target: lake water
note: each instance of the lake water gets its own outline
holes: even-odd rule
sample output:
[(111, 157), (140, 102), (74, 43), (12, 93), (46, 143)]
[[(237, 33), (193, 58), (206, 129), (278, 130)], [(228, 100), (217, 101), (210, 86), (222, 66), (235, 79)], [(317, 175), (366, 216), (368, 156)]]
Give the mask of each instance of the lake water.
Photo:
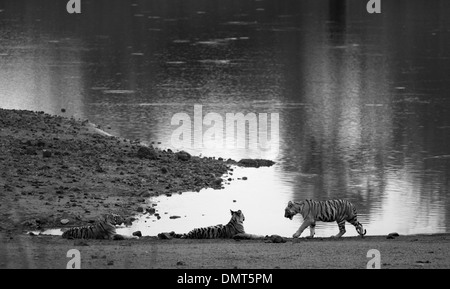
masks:
[[(174, 148), (173, 134), (178, 125), (170, 125), (175, 114), (184, 113), (191, 118), (194, 131), (194, 106), (201, 106), (203, 118), (209, 113), (220, 116), (225, 129), (227, 113), (278, 115), (278, 143), (267, 150), (259, 148), (214, 147), (208, 139), (201, 141), (209, 126), (200, 127), (200, 138), (194, 133), (192, 148), (183, 148), (193, 154), (238, 159), (252, 157), (272, 159), (277, 163), (271, 168), (249, 169), (236, 168), (231, 177), (235, 179), (221, 191), (210, 190), (155, 199), (161, 218), (143, 216), (130, 230), (141, 229), (145, 236), (165, 231), (188, 232), (191, 228), (229, 222), (229, 209), (241, 209), (246, 217), (245, 226), (248, 233), (291, 236), (302, 222), (297, 215), (293, 221), (284, 218), (284, 208), (289, 200), (347, 198), (357, 206), (360, 220), (371, 235), (395, 232), (404, 234), (450, 232), (450, 17), (450, 1), (382, 1), (382, 14), (370, 15), (366, 12), (366, 1), (354, 0), (339, 1), (209, 0), (110, 0), (82, 1), (81, 15), (67, 15), (65, 1), (52, 0), (34, 1), (0, 1), (0, 107), (36, 110), (59, 114), (84, 118), (104, 126), (107, 131), (121, 137), (152, 142), (163, 148)], [(334, 224), (318, 224), (316, 236), (327, 236), (338, 233)], [(356, 235), (356, 231), (347, 224), (347, 235)], [(227, 141), (235, 136), (225, 135)], [(258, 127), (265, 123), (258, 119)], [(182, 218), (170, 219), (174, 214)], [(254, 133), (257, 128), (248, 126)]]

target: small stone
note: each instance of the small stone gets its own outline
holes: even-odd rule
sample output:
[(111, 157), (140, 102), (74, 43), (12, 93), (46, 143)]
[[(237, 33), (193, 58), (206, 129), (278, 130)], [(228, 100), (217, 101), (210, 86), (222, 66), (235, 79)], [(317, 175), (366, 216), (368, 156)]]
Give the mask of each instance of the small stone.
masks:
[(242, 180), (248, 180), (248, 178), (247, 177), (243, 177)]
[(278, 235), (271, 235), (269, 238), (272, 243), (286, 243), (286, 239)]
[(141, 146), (138, 150), (137, 155), (139, 158), (144, 159), (156, 160), (158, 157), (158, 156), (155, 150), (151, 147), (149, 147)]
[(43, 157), (45, 158), (49, 158), (53, 155), (52, 154), (51, 152), (47, 150), (43, 150)]
[(67, 219), (61, 219), (60, 223), (63, 225), (65, 225), (69, 223), (70, 221)]
[(142, 213), (144, 210), (144, 208), (142, 207), (138, 207), (137, 210), (137, 212)]
[(392, 232), (394, 233), (389, 233), (386, 238), (387, 239), (395, 239), (395, 237), (399, 237), (399, 234), (396, 232)]
[(169, 234), (171, 233), (159, 233), (158, 236), (159, 239), (170, 239), (174, 238)]
[(174, 215), (175, 216), (170, 216), (169, 219), (177, 219), (182, 217), (178, 216)]
[(164, 168), (161, 168), (161, 172), (164, 174), (165, 174), (169, 171), (168, 170), (166, 167), (162, 167)]
[(178, 159), (183, 161), (187, 161), (191, 159), (191, 155), (188, 153), (184, 151), (180, 151), (182, 152), (179, 152), (176, 154)]
[(63, 113), (67, 112), (66, 111), (66, 109), (62, 108), (61, 111)]
[(108, 261), (107, 264), (109, 266), (110, 266), (114, 265), (114, 261), (110, 260), (112, 261)]
[(142, 235), (141, 231), (137, 231), (132, 233), (133, 236), (142, 237)]
[(214, 185), (220, 186), (222, 184), (223, 180), (220, 178), (216, 178), (214, 181)]
[(125, 240), (125, 237), (119, 234), (117, 234), (113, 236), (113, 240)]
[(240, 165), (246, 167), (253, 167), (257, 168), (262, 166), (266, 166), (269, 167), (276, 163), (274, 162), (269, 160), (259, 159), (242, 159), (237, 163)]
[(175, 264), (178, 266), (185, 266), (186, 264), (186, 263), (182, 261), (179, 261)]

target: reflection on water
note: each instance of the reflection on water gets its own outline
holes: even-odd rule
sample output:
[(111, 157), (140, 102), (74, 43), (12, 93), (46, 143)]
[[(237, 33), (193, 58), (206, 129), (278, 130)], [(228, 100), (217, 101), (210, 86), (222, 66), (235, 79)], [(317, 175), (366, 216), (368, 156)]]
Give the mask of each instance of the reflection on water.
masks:
[[(394, 231), (404, 234), (446, 232), (450, 230), (449, 177), (450, 151), (449, 147), (450, 39), (450, 2), (441, 0), (391, 1), (384, 3), (382, 15), (367, 15), (364, 1), (351, 0), (319, 1), (230, 1), (226, 3), (216, 0), (93, 1), (84, 3), (82, 15), (65, 15), (65, 2), (56, 0), (34, 1), (2, 1), (0, 8), (0, 107), (41, 110), (57, 115), (65, 107), (67, 114), (111, 126), (111, 133), (124, 137), (158, 143), (163, 147), (172, 147), (171, 137), (175, 127), (170, 125), (174, 113), (184, 112), (193, 117), (195, 104), (202, 105), (204, 113), (213, 112), (224, 117), (228, 113), (279, 113), (280, 150), (274, 155), (252, 149), (192, 149), (191, 153), (235, 158), (268, 157), (278, 162), (274, 167), (260, 170), (242, 169), (235, 172), (250, 177), (247, 181), (235, 180), (222, 191), (190, 193), (157, 200), (161, 220), (143, 218), (141, 228), (151, 234), (161, 231), (187, 232), (190, 228), (228, 222), (228, 209), (242, 209), (246, 215), (246, 228), (250, 233), (292, 235), (301, 219), (283, 219), (283, 210), (288, 200), (346, 198), (355, 203), (369, 234), (382, 234)], [(335, 234), (335, 224), (319, 225), (317, 235)], [(181, 215), (180, 219), (168, 219), (169, 215)], [(353, 227), (347, 229), (349, 235), (355, 235)]]

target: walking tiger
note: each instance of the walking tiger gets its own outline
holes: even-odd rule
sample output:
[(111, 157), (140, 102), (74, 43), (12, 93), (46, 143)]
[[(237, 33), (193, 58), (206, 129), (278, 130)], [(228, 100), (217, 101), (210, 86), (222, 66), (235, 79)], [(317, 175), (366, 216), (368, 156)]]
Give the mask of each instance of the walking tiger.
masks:
[(336, 221), (339, 228), (339, 232), (336, 236), (332, 236), (338, 238), (345, 234), (345, 220), (353, 225), (354, 225), (359, 235), (364, 236), (366, 232), (361, 223), (358, 222), (356, 208), (352, 203), (346, 200), (336, 199), (337, 200), (318, 201), (310, 200), (306, 200), (299, 202), (294, 202), (290, 201), (285, 209), (285, 217), (292, 220), (293, 216), (299, 213), (301, 214), (304, 220), (301, 226), (293, 236), (293, 238), (298, 238), (307, 227), (310, 226), (310, 234), (309, 238), (314, 238), (315, 230), (316, 221), (331, 222)]

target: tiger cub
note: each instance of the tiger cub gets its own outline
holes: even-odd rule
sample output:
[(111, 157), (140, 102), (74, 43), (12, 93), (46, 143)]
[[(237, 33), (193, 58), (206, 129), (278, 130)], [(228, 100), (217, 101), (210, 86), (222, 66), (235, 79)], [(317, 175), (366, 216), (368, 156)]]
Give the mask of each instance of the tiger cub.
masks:
[(309, 226), (310, 228), (310, 234), (309, 238), (314, 238), (316, 221), (331, 222), (336, 221), (339, 228), (339, 233), (335, 237), (340, 237), (345, 234), (345, 220), (355, 226), (356, 230), (360, 236), (364, 236), (367, 233), (362, 224), (357, 221), (357, 212), (355, 207), (350, 201), (339, 199), (335, 200), (320, 201), (306, 200), (299, 202), (294, 202), (290, 201), (285, 209), (285, 213), (284, 217), (288, 218), (292, 220), (293, 216), (300, 212), (304, 220), (301, 226), (293, 236), (293, 238), (298, 238), (305, 229)]
[(241, 210), (235, 211), (230, 210), (232, 215), (231, 219), (227, 225), (219, 225), (202, 228), (197, 228), (192, 230), (188, 233), (182, 236), (182, 238), (195, 239), (216, 239), (223, 238), (221, 239), (232, 238), (239, 234), (245, 234), (243, 223), (245, 219), (245, 217)]
[(85, 226), (73, 227), (66, 230), (62, 235), (63, 238), (70, 239), (125, 239), (125, 237), (121, 235), (116, 234), (116, 230), (115, 226), (121, 224), (125, 221), (123, 217), (117, 214), (105, 214), (100, 217), (94, 224)]

